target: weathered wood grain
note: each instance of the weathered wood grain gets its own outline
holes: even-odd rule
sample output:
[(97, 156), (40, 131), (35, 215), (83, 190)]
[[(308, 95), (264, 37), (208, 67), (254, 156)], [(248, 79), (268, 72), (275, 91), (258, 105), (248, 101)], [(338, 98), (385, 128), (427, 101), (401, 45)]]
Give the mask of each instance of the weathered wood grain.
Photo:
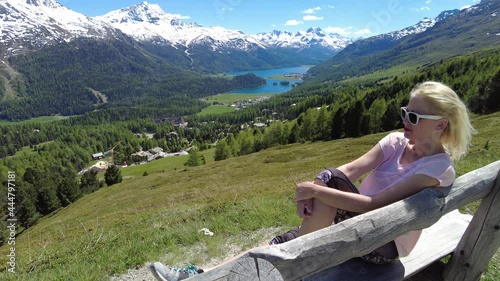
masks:
[(495, 254), (500, 245), (500, 172), (494, 187), (490, 194), (483, 199), (470, 224), (466, 232), (453, 254), (452, 258), (444, 270), (444, 280), (461, 280), (466, 281), (479, 280), (482, 273), (486, 268), (489, 262)]

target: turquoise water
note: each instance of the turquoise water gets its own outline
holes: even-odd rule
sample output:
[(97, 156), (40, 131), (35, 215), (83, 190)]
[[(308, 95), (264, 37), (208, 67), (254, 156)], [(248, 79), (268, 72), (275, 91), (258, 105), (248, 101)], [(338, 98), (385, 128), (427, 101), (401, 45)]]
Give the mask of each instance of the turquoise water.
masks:
[[(248, 73), (253, 73), (258, 76), (266, 79), (266, 85), (262, 86), (258, 88), (240, 89), (234, 90), (229, 93), (253, 93), (257, 94), (264, 93), (283, 93), (288, 91), (293, 88), (291, 85), (302, 81), (300, 80), (289, 80), (290, 84), (288, 85), (280, 85), (280, 81), (284, 81), (285, 80), (273, 79), (268, 79), (267, 77), (286, 74), (295, 73), (306, 73), (310, 67), (302, 66), (298, 67), (292, 67), (275, 69), (259, 70), (240, 71), (236, 72), (229, 72), (225, 74), (230, 75), (242, 75)], [(275, 82), (278, 85), (274, 85)]]

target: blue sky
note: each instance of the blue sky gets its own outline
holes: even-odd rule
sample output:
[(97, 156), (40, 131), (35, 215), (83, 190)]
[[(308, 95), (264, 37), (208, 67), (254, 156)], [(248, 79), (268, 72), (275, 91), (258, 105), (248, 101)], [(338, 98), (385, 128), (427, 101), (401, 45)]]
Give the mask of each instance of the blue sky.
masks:
[[(397, 30), (413, 25), (425, 17), (434, 18), (442, 11), (461, 8), (477, 4), (480, 0), (368, 0), (364, 1), (348, 0), (282, 0), (278, 1), (266, 0), (147, 0), (151, 4), (157, 4), (167, 13), (176, 14), (185, 22), (195, 22), (203, 26), (221, 26), (228, 29), (234, 29), (242, 31), (247, 34), (254, 34), (271, 31), (275, 29), (294, 32), (312, 27), (319, 27), (328, 32), (334, 32), (349, 37), (366, 37)], [(111, 11), (141, 3), (141, 0), (58, 0), (61, 4), (73, 10), (89, 16), (102, 15)]]

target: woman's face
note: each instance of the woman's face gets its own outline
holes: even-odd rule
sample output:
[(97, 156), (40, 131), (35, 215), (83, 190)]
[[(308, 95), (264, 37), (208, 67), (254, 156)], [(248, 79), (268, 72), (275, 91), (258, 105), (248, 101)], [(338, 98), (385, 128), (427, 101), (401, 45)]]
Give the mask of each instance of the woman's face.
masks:
[[(418, 123), (415, 125), (409, 122), (408, 118), (403, 119), (404, 131), (404, 136), (411, 141), (432, 141), (433, 132), (437, 127), (440, 120), (434, 120), (422, 118), (419, 118)], [(411, 98), (405, 110), (409, 113), (411, 112), (423, 115), (434, 115), (430, 111), (430, 107), (427, 101), (421, 97), (416, 96)]]

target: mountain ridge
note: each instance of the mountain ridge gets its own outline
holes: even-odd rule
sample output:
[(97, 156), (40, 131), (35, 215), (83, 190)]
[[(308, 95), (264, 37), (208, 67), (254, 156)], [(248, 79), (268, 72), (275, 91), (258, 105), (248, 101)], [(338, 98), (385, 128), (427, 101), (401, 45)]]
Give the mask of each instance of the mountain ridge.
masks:
[[(312, 27), (305, 31), (292, 32), (284, 31), (274, 31), (253, 35), (249, 35), (237, 30), (231, 30), (220, 27), (204, 27), (196, 23), (183, 23), (179, 15), (166, 13), (158, 4), (150, 4), (145, 1), (136, 5), (109, 12), (102, 16), (88, 17), (68, 9), (54, 0), (31, 0), (26, 2), (18, 0), (7, 0), (0, 4), (0, 9), (4, 15), (0, 23), (1, 30), (0, 51), (5, 57), (32, 49), (35, 50), (48, 45), (69, 41), (79, 37), (90, 37), (98, 39), (116, 39), (127, 35), (141, 42), (149, 51), (166, 58), (176, 58), (174, 62), (194, 70), (211, 71), (205, 61), (195, 61), (206, 59), (206, 56), (193, 57), (190, 49), (195, 48), (197, 54), (208, 51), (218, 53), (208, 56), (213, 60), (224, 61), (223, 55), (227, 55), (239, 61), (241, 57), (256, 61), (245, 66), (250, 68), (260, 66), (264, 68), (276, 66), (280, 67), (303, 64), (318, 64), (334, 56), (341, 50), (357, 40), (332, 33), (326, 33), (319, 28)], [(235, 64), (225, 68), (219, 67), (214, 71), (242, 70)], [(159, 46), (166, 46), (168, 54), (164, 56), (165, 50), (157, 51)], [(171, 54), (177, 50), (178, 54)], [(276, 59), (269, 59), (272, 55)], [(186, 63), (186, 59), (191, 63)]]
[(409, 67), (417, 67), (456, 55), (462, 54), (483, 48), (496, 47), (500, 44), (500, 39), (497, 35), (500, 22), (500, 1), (496, 0), (485, 1), (456, 13), (451, 13), (445, 18), (436, 22), (433, 26), (420, 33), (411, 34), (395, 41), (387, 37), (373, 37), (358, 41), (348, 46), (331, 59), (310, 69), (306, 81), (327, 81), (336, 82), (350, 77), (359, 76), (379, 70), (386, 69), (399, 64), (405, 64)]
[(30, 0), (26, 1), (14, 0), (9, 0), (0, 2), (0, 53), (5, 57), (23, 53), (27, 50), (36, 50), (48, 45), (52, 45), (62, 42), (66, 42), (79, 37), (89, 37), (103, 39), (118, 38), (123, 35), (120, 31), (110, 27), (82, 14), (73, 11), (53, 0)]

